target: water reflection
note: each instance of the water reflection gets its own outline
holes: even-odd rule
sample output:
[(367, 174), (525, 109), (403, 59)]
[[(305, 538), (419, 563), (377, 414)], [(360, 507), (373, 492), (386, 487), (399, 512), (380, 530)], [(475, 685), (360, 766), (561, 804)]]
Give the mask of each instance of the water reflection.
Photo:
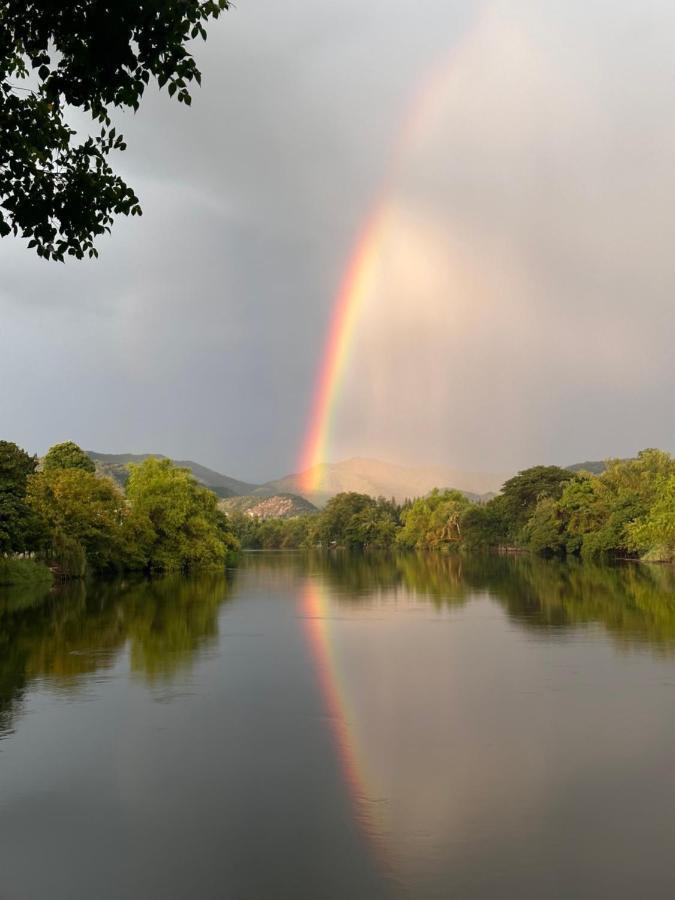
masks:
[(273, 554), (250, 554), (246, 560), (246, 567), (288, 574), (289, 569), (299, 575), (308, 573), (329, 587), (339, 602), (351, 605), (386, 594), (392, 600), (398, 593), (431, 603), (437, 609), (460, 606), (482, 594), (487, 594), (504, 608), (513, 622), (533, 631), (560, 632), (581, 626), (599, 624), (624, 645), (648, 645), (657, 650), (670, 653), (675, 649), (675, 567), (637, 564), (598, 565), (542, 559), (529, 556), (457, 556), (437, 554), (392, 556), (375, 554), (355, 556), (344, 553), (306, 555), (277, 553)]
[[(675, 572), (667, 567), (593, 567), (523, 558), (313, 555), (247, 554), (233, 582), (221, 576), (67, 586), (47, 595), (4, 594), (0, 600), (0, 727), (8, 738), (0, 743), (0, 869), (12, 896), (167, 898), (329, 900), (468, 898), (670, 898), (675, 890), (672, 868), (675, 785), (671, 777), (675, 729)], [(52, 853), (43, 871), (29, 863), (33, 853)]]
[(191, 665), (195, 655), (216, 640), (218, 609), (231, 590), (225, 574), (216, 573), (190, 578), (178, 575), (149, 580), (87, 583), (70, 582), (48, 591), (4, 589), (0, 595), (0, 736), (10, 728), (26, 689), (32, 683), (47, 682), (50, 688), (62, 692), (77, 692), (82, 687), (84, 676), (113, 667), (128, 647), (131, 672), (152, 684), (168, 679)]
[[(640, 648), (654, 658), (670, 656), (675, 646), (675, 599), (672, 569), (629, 566), (610, 568), (554, 563), (528, 558), (399, 557), (357, 558), (337, 554), (313, 558), (303, 594), (308, 634), (346, 791), (352, 798), (355, 821), (381, 875), (394, 891), (409, 890), (411, 896), (445, 896), (453, 885), (457, 896), (571, 896), (575, 875), (567, 871), (551, 882), (551, 865), (560, 865), (559, 852), (579, 860), (587, 888), (575, 883), (576, 896), (629, 896), (644, 876), (640, 866), (612, 870), (609, 862), (635, 828), (645, 833), (668, 817), (668, 803), (638, 804), (630, 829), (597, 821), (597, 810), (624, 809), (626, 783), (635, 783), (636, 791), (654, 795), (650, 765), (661, 782), (672, 741), (672, 716), (667, 723), (671, 670), (625, 668), (592, 626), (598, 626), (623, 647)], [(279, 557), (250, 560), (256, 570), (306, 570), (302, 561)], [(654, 874), (654, 896), (669, 896), (671, 878), (662, 864)], [(668, 858), (669, 840), (649, 838), (656, 857)], [(523, 644), (526, 635), (541, 638), (539, 650)], [(512, 629), (505, 631), (495, 601)], [(594, 893), (593, 880), (606, 886)]]

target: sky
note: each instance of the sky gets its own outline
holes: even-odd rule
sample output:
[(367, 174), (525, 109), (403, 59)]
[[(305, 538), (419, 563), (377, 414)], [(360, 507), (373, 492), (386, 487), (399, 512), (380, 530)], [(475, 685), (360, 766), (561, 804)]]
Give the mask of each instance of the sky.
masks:
[(376, 204), (385, 202), (388, 220), (376, 248), (376, 278), (358, 310), (338, 391), (332, 399), (328, 460), (370, 455), (393, 461), (508, 473), (532, 465), (631, 455), (647, 445), (675, 451), (675, 325), (672, 197), (675, 192), (674, 92), (671, 0), (485, 0), (369, 0), (240, 0), (194, 48), (204, 79), (189, 109), (152, 90), (137, 115), (119, 116), (129, 147), (112, 162), (134, 187), (145, 211), (141, 218), (118, 219), (97, 261), (45, 263), (16, 238), (0, 240), (0, 435), (40, 454), (61, 439), (103, 452), (155, 452), (195, 460), (238, 478), (262, 482), (297, 470), (334, 302), (361, 230)]

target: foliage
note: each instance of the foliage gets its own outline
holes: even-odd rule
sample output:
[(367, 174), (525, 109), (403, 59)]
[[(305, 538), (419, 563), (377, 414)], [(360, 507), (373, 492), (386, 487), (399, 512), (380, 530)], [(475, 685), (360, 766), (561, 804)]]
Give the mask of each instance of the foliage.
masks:
[(86, 574), (87, 560), (85, 549), (78, 539), (65, 533), (57, 528), (52, 532), (50, 543), (46, 554), (51, 565), (60, 577), (71, 578), (81, 578)]
[(465, 509), (461, 517), (462, 544), (466, 549), (473, 550), (484, 548), (495, 548), (506, 542), (507, 526), (503, 496), (498, 496), (483, 504), (472, 504)]
[[(559, 503), (566, 530), (568, 551), (591, 557), (603, 554), (624, 555), (637, 550), (646, 555), (658, 545), (648, 540), (658, 541), (656, 533), (644, 528), (651, 509), (658, 501), (670, 476), (675, 474), (675, 462), (670, 454), (658, 450), (648, 449), (640, 452), (634, 460), (609, 460), (604, 471), (598, 476), (580, 474), (565, 487)], [(643, 526), (632, 525), (639, 521)]]
[(311, 516), (304, 515), (291, 518), (261, 518), (240, 512), (230, 514), (229, 521), (243, 548), (256, 550), (265, 549), (279, 550), (284, 549), (298, 549), (307, 547), (311, 545), (310, 535), (314, 524)]
[[(189, 86), (202, 78), (187, 45), (192, 38), (206, 38), (205, 23), (229, 7), (228, 0), (117, 0), (113, 5), (94, 0), (61, 0), (57, 3), (37, 0), (2, 0), (0, 7), (0, 236), (22, 234), (41, 257), (63, 261), (66, 254), (79, 258), (98, 255), (93, 240), (110, 229), (115, 214), (141, 214), (137, 195), (107, 163), (110, 152), (127, 148), (123, 137), (112, 125), (110, 115), (113, 108), (138, 110), (143, 93), (152, 79), (187, 106), (191, 101)], [(86, 114), (95, 128), (84, 139), (67, 121), (74, 111)]]
[(149, 458), (139, 465), (131, 465), (127, 488), (127, 497), (135, 515), (135, 526), (144, 536), (148, 567), (155, 570), (186, 569), (195, 566), (223, 566), (238, 545), (227, 518), (217, 507), (217, 496), (200, 485), (188, 469), (176, 467), (167, 459)]
[(35, 560), (27, 558), (0, 558), (0, 586), (35, 584), (52, 584), (52, 573), (45, 565)]
[(628, 547), (641, 553), (648, 559), (658, 561), (675, 561), (675, 473), (667, 477), (661, 476), (654, 501), (647, 512), (630, 523), (626, 527)]
[(46, 470), (30, 477), (28, 492), (29, 502), (47, 529), (47, 539), (43, 548), (49, 557), (56, 556), (58, 561), (69, 560), (63, 574), (81, 575), (81, 556), (76, 548), (79, 544), (92, 571), (107, 571), (121, 567), (124, 559), (124, 522), (128, 514), (125, 498), (117, 487), (109, 480), (78, 468), (54, 469)]
[(456, 490), (433, 491), (425, 497), (416, 500), (401, 513), (402, 526), (396, 537), (397, 542), (401, 547), (421, 549), (423, 548), (438, 549), (459, 545), (462, 539), (461, 521), (463, 515), (471, 504), (464, 494)]
[(575, 476), (569, 471), (556, 466), (535, 466), (522, 471), (504, 483), (501, 493), (505, 521), (508, 525), (506, 537), (517, 541), (521, 530), (532, 514), (541, 497), (549, 497), (555, 500), (559, 499), (565, 484)]
[(559, 554), (565, 552), (565, 545), (564, 530), (559, 505), (552, 497), (542, 496), (521, 532), (524, 544), (533, 551), (542, 555)]
[(75, 443), (71, 441), (53, 445), (48, 451), (42, 463), (42, 467), (46, 471), (57, 469), (61, 469), (76, 468), (91, 473), (95, 472), (95, 465), (92, 459)]
[(598, 476), (584, 471), (573, 473), (554, 466), (539, 466), (527, 469), (507, 481), (502, 492), (485, 504), (470, 502), (460, 491), (436, 491), (398, 507), (391, 502), (356, 493), (342, 493), (333, 498), (321, 513), (299, 519), (262, 519), (238, 514), (231, 521), (245, 549), (283, 549), (319, 546), (370, 549), (397, 547), (420, 550), (474, 550), (510, 547), (525, 549), (541, 555), (624, 556), (636, 552), (648, 560), (668, 560), (675, 557), (672, 478), (675, 474), (675, 460), (666, 452), (645, 449), (632, 460), (608, 460)]
[(351, 491), (335, 495), (321, 512), (284, 518), (263, 518), (235, 509), (229, 516), (219, 510), (216, 494), (201, 485), (189, 469), (176, 467), (170, 460), (152, 457), (130, 467), (126, 497), (113, 480), (90, 471), (89, 458), (72, 441), (54, 446), (47, 455), (43, 471), (35, 473), (36, 460), (12, 443), (0, 441), (0, 554), (42, 553), (58, 573), (79, 577), (84, 571), (188, 569), (197, 566), (220, 567), (233, 560), (240, 546), (251, 549), (347, 548), (374, 551), (398, 547), (410, 550), (479, 550), (483, 548), (522, 548), (541, 555), (622, 556), (637, 554), (646, 559), (667, 561), (675, 558), (675, 459), (666, 452), (646, 449), (630, 460), (609, 460), (600, 474), (566, 472), (555, 467), (538, 466), (524, 471), (505, 483), (503, 492), (485, 504), (474, 503), (458, 490), (437, 491), (399, 506), (393, 501)]
[(32, 549), (37, 538), (39, 530), (39, 524), (26, 500), (28, 478), (36, 470), (37, 458), (29, 455), (14, 443), (2, 440), (0, 444), (0, 553), (20, 553)]
[(382, 498), (375, 498), (355, 492), (343, 492), (330, 499), (320, 516), (315, 518), (315, 526), (311, 533), (311, 541), (326, 546), (336, 546), (361, 549), (390, 547), (394, 542), (399, 521), (399, 510), (395, 503)]

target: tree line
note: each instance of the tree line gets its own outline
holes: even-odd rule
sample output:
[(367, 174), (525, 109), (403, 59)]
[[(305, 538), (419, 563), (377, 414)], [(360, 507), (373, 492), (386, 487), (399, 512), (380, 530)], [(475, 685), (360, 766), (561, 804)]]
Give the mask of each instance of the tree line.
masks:
[(0, 583), (41, 576), (45, 565), (64, 577), (82, 577), (86, 572), (153, 571), (184, 570), (196, 567), (223, 567), (239, 546), (227, 516), (218, 509), (218, 497), (199, 484), (190, 471), (173, 465), (170, 460), (151, 458), (131, 467), (125, 493), (111, 478), (97, 474), (94, 462), (72, 441), (51, 447), (42, 463), (12, 442), (0, 441)]
[(526, 469), (505, 482), (500, 493), (485, 503), (475, 503), (457, 490), (435, 490), (424, 497), (401, 503), (347, 491), (331, 499), (320, 514), (289, 519), (255, 519), (239, 513), (232, 516), (232, 525), (245, 549), (289, 549), (321, 546), (360, 549), (470, 550), (499, 549), (529, 550), (545, 556), (616, 557), (637, 557), (658, 562), (675, 560), (675, 459), (667, 452), (647, 448), (631, 460), (609, 460), (601, 474), (572, 471), (555, 466), (537, 466)]

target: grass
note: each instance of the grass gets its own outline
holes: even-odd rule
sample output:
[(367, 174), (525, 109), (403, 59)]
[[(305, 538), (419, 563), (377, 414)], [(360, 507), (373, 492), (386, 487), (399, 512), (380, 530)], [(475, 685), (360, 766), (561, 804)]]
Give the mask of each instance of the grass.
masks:
[(31, 559), (7, 558), (0, 558), (0, 586), (15, 585), (37, 585), (41, 584), (48, 585), (52, 583), (53, 579), (51, 571), (43, 564)]

